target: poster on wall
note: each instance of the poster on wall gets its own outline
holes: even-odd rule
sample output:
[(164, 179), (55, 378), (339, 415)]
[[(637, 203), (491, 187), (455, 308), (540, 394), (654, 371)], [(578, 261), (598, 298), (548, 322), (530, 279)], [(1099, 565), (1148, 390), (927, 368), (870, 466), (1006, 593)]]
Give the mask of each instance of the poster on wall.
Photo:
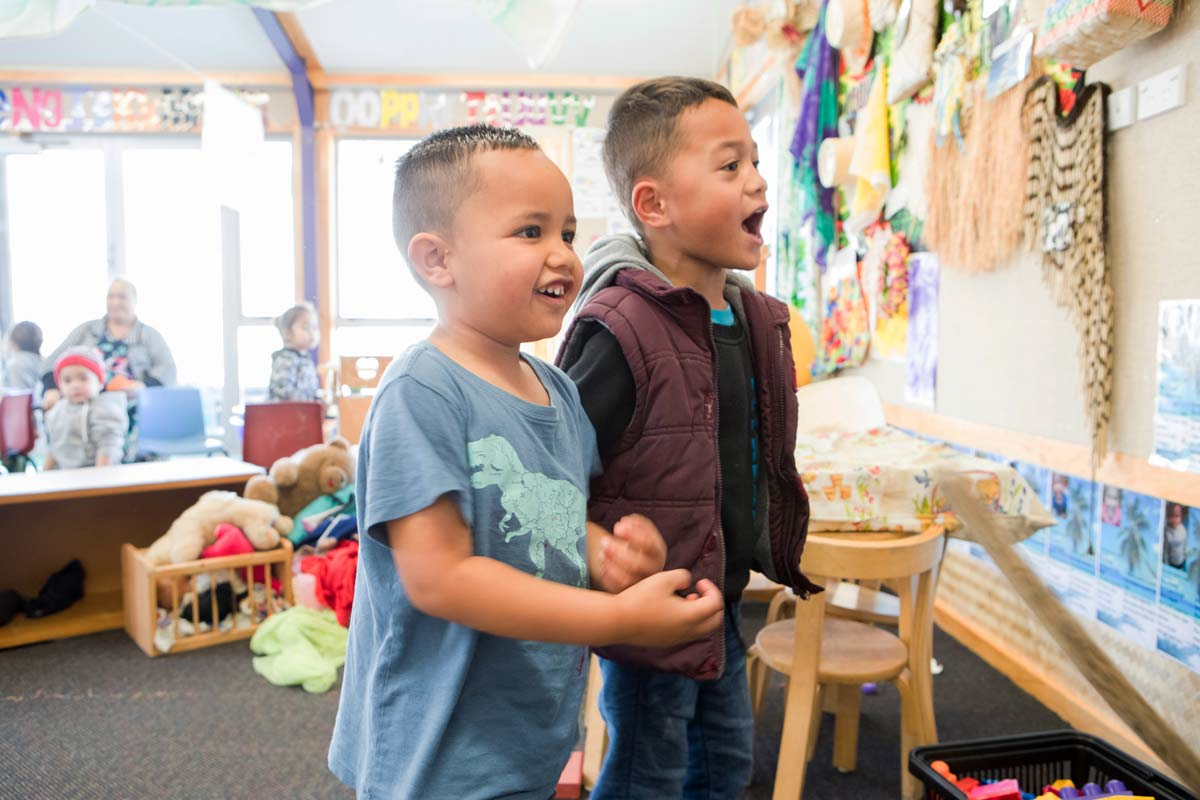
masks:
[(1050, 506), (1057, 523), (1047, 530), (1049, 553), (1048, 570), (1049, 584), (1064, 604), (1075, 613), (1086, 619), (1095, 619), (1095, 574), (1097, 549), (1095, 519), (1095, 503), (1096, 487), (1092, 482), (1060, 473), (1050, 473)]
[(931, 407), (935, 406), (935, 395), (938, 352), (938, 321), (939, 263), (936, 255), (932, 253), (912, 253), (908, 261), (908, 292), (909, 312), (906, 349), (907, 360), (906, 375), (906, 400), (911, 403)]
[(1164, 508), (1162, 563), (1158, 615), (1157, 648), (1200, 674), (1200, 509), (1168, 501)]
[[(206, 94), (200, 87), (116, 88), (78, 86), (46, 86), (2, 84), (0, 88), (0, 132), (27, 133), (195, 133), (200, 131)], [(238, 89), (234, 91), (241, 100), (259, 110), (269, 131), (285, 129), (294, 123), (293, 104), (288, 96), (280, 92)]]
[(1157, 387), (1154, 422), (1154, 445), (1151, 463), (1200, 473), (1200, 299), (1160, 302), (1157, 360)]
[(863, 296), (855, 250), (847, 246), (831, 257), (826, 276), (825, 303), (821, 329), (821, 339), (814, 365), (814, 374), (831, 374), (842, 369), (860, 366), (866, 359), (870, 342), (867, 305)]
[(597, 104), (610, 102), (610, 98), (570, 91), (418, 91), (389, 88), (345, 88), (333, 91), (330, 96), (329, 109), (330, 122), (335, 129), (368, 129), (412, 132), (479, 123), (499, 126), (528, 128), (551, 127), (585, 128), (591, 118), (603, 118), (604, 111)]
[(871, 231), (867, 254), (863, 262), (863, 279), (864, 291), (868, 292), (871, 312), (870, 326), (872, 331), (870, 357), (903, 363), (906, 351), (908, 320), (908, 263), (910, 248), (907, 239), (902, 233), (894, 232), (886, 222)]
[[(1048, 582), (1050, 569), (1049, 560), (1049, 535), (1046, 529), (1040, 529), (1019, 543), (1020, 551), (1027, 561), (1044, 582)], [(1049, 494), (1050, 471), (1046, 467), (1019, 461), (1011, 461), (1012, 466), (1031, 488), (1039, 500), (1049, 508), (1050, 504)]]
[(571, 171), (576, 215), (579, 219), (605, 219), (607, 234), (634, 232), (624, 215), (610, 186), (604, 169), (603, 150), (606, 128), (578, 128), (571, 131), (572, 147)]
[(1142, 646), (1154, 649), (1157, 641), (1156, 601), (1161, 550), (1163, 505), (1161, 500), (1111, 486), (1100, 486), (1097, 522), (1100, 540), (1099, 557), (1099, 581), (1097, 585), (1097, 619)]
[(263, 177), (257, 168), (263, 163), (262, 150), (265, 140), (262, 112), (213, 80), (205, 83), (201, 149), (205, 164), (204, 171), (214, 198), (222, 205), (241, 210), (249, 209), (260, 197)]

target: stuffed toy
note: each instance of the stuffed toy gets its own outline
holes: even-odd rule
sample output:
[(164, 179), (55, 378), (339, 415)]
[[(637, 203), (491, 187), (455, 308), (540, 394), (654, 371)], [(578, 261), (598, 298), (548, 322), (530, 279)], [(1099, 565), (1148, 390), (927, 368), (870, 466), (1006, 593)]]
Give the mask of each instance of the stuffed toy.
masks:
[(197, 560), (205, 548), (215, 543), (217, 527), (226, 523), (238, 527), (257, 551), (277, 547), (281, 533), (285, 534), (293, 528), (293, 520), (282, 515), (274, 505), (259, 500), (244, 498), (228, 491), (210, 491), (201, 496), (198, 501), (179, 516), (166, 533), (149, 547), (146, 555), (155, 566)]
[(283, 515), (294, 516), (319, 496), (336, 492), (353, 482), (355, 465), (348, 440), (339, 436), (327, 444), (310, 446), (289, 457), (280, 459), (273, 464), (267, 476), (256, 476), (250, 479), (244, 491), (246, 497), (275, 504)]

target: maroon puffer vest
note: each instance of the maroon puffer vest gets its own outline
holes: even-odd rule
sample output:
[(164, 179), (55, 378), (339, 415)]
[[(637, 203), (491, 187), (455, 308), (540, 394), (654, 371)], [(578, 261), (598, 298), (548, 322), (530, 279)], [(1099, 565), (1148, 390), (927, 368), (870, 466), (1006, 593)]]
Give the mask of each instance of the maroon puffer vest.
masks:
[[(667, 569), (687, 568), (695, 580), (707, 578), (724, 588), (725, 548), (720, 525), (721, 477), (719, 473), (716, 370), (709, 304), (694, 289), (673, 287), (646, 270), (626, 269), (618, 272), (613, 285), (598, 292), (581, 310), (566, 337), (563, 356), (572, 347), (574, 326), (582, 320), (596, 321), (608, 328), (621, 346), (636, 385), (636, 403), (631, 421), (606, 464), (604, 474), (592, 482), (588, 518), (608, 529), (628, 513), (643, 513), (656, 524), (668, 545)], [(753, 352), (768, 510), (767, 533), (772, 564), (763, 567), (803, 596), (820, 589), (801, 574), (799, 564), (808, 526), (809, 503), (793, 462), (796, 430), (795, 372), (790, 345), (787, 308), (777, 300), (743, 288), (741, 298)], [(711, 680), (721, 676), (725, 661), (724, 634), (720, 629), (704, 639), (670, 648), (618, 646), (597, 650), (603, 656), (619, 662)]]

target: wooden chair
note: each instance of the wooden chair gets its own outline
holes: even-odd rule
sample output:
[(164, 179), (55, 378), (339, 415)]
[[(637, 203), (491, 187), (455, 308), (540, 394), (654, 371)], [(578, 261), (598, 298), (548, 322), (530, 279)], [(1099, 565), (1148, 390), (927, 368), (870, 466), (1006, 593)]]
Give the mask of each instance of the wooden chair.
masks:
[(381, 378), (392, 360), (391, 356), (344, 356), (340, 358), (339, 376), (337, 382), (337, 396), (340, 433), (352, 444), (358, 443), (374, 392), (378, 387)]
[(772, 623), (761, 631), (749, 653), (752, 693), (757, 709), (766, 684), (766, 667), (789, 676), (779, 760), (773, 797), (777, 800), (796, 800), (801, 794), (807, 762), (811, 757), (818, 718), (818, 686), (836, 691), (837, 720), (835, 726), (834, 765), (844, 772), (856, 768), (857, 729), (862, 683), (892, 680), (900, 690), (902, 711), (901, 769), (903, 797), (917, 797), (918, 787), (906, 768), (911, 747), (936, 741), (928, 662), (931, 651), (934, 582), (944, 547), (944, 531), (934, 526), (922, 534), (895, 539), (865, 538), (851, 534), (810, 534), (802, 564), (808, 574), (852, 579), (891, 581), (896, 587), (900, 606), (899, 635), (858, 621), (827, 616), (824, 592), (796, 605), (795, 620)]
[(23, 472), (30, 462), (28, 456), (35, 444), (36, 430), (33, 396), (31, 392), (0, 392), (0, 472)]
[(287, 402), (247, 403), (245, 407), (242, 460), (269, 469), (278, 459), (290, 456), (300, 450), (324, 442), (323, 425), (324, 407), (319, 401), (285, 401)]
[(745, 602), (760, 602), (771, 603), (779, 593), (785, 591), (786, 587), (767, 578), (764, 574), (751, 570), (749, 581), (742, 593), (741, 600)]

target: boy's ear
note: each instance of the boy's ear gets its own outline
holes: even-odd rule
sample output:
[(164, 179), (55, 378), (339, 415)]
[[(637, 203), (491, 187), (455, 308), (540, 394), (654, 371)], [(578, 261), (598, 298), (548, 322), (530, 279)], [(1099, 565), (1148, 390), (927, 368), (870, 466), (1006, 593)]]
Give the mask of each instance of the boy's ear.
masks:
[(453, 278), (447, 267), (448, 244), (440, 235), (427, 232), (417, 233), (410, 241), (408, 248), (408, 260), (411, 267), (424, 282), (431, 287), (446, 288), (453, 285)]
[(651, 228), (661, 228), (667, 226), (670, 222), (664, 188), (656, 179), (646, 178), (635, 184), (632, 191), (632, 210), (644, 226)]

